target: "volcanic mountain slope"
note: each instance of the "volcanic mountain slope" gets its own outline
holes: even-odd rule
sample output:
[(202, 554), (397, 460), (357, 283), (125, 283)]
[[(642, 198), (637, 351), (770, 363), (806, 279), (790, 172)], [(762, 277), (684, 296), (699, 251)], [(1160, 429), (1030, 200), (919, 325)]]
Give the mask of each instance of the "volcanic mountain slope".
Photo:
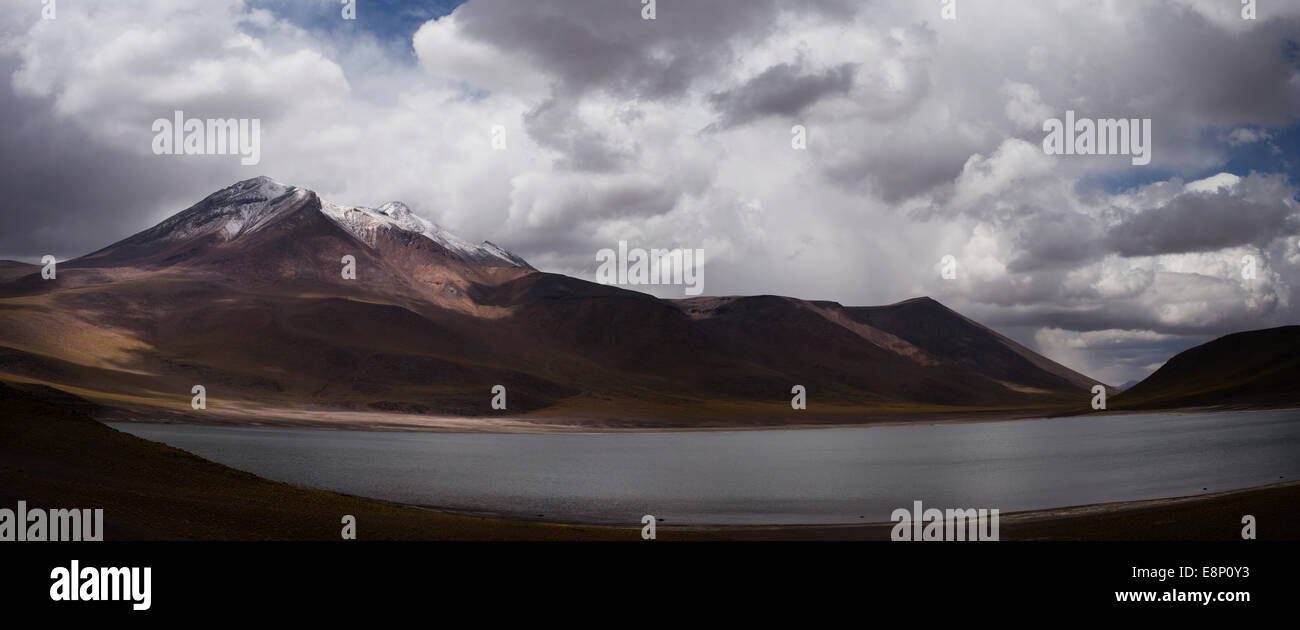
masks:
[[(376, 209), (335, 205), (321, 200), (314, 192), (260, 177), (235, 184), (208, 197), (192, 207), (139, 234), (64, 265), (73, 269), (166, 269), (193, 277), (237, 282), (242, 288), (265, 287), (279, 293), (287, 288), (353, 295), (366, 294), (398, 302), (411, 301), (473, 311), (474, 300), (465, 293), (476, 287), (533, 270), (526, 262), (490, 243), (472, 245), (414, 214), (401, 202), (389, 202)], [(361, 271), (356, 283), (343, 278), (341, 260), (344, 255), (352, 255)]]
[(1113, 409), (1147, 409), (1185, 407), (1290, 407), (1300, 405), (1300, 325), (1274, 328), (1230, 334), (1177, 354), (1150, 376), (1115, 397), (1109, 406)]
[[(0, 270), (0, 378), (52, 385), (112, 407), (188, 411), (192, 385), (206, 386), (210, 408), (369, 410), (478, 415), (548, 410), (546, 416), (643, 416), (686, 425), (693, 419), (766, 417), (795, 422), (789, 403), (794, 384), (808, 389), (809, 413), (847, 418), (883, 414), (1075, 407), (1086, 405), (1093, 380), (1062, 367), (926, 298), (870, 309), (772, 296), (666, 299), (535, 270), (520, 258), (490, 243), (469, 244), (395, 202), (374, 209), (333, 205), (309, 191), (257, 177), (223, 189), (156, 226), (96, 252), (58, 265), (57, 279), (43, 280), (38, 266), (7, 263)], [(508, 411), (491, 410), (490, 391), (498, 383), (508, 388)], [(341, 275), (345, 255), (356, 259), (356, 279)]]
[(894, 335), (924, 350), (945, 363), (974, 370), (1001, 383), (1027, 391), (1045, 392), (1077, 389), (1090, 390), (1096, 381), (1062, 366), (928, 298), (918, 298), (887, 306), (850, 308), (848, 313), (854, 320)]

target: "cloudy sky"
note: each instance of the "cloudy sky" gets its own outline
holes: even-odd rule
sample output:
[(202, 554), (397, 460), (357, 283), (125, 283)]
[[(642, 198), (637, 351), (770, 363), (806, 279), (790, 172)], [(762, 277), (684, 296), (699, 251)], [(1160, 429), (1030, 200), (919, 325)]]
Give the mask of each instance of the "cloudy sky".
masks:
[[(1173, 353), (1228, 332), (1300, 322), (1300, 2), (1260, 0), (1255, 20), (1242, 19), (1240, 0), (955, 0), (956, 20), (944, 20), (942, 0), (657, 0), (654, 20), (643, 19), (643, 0), (489, 0), (414, 2), (356, 0), (356, 20), (344, 20), (340, 0), (45, 0), (0, 0), (1, 102), (0, 257), (34, 262), (46, 253), (72, 258), (144, 229), (232, 182), (260, 174), (314, 190), (334, 202), (375, 206), (394, 199), (470, 240), (494, 240), (541, 269), (594, 279), (596, 251), (628, 240), (633, 246), (703, 248), (705, 294), (777, 294), (869, 306), (926, 294), (1092, 377), (1114, 384), (1144, 377)], [(259, 118), (262, 126), (261, 163), (244, 167), (235, 156), (155, 156), (151, 123), (177, 110), (198, 118)], [(1128, 156), (1058, 156), (1043, 152), (1043, 122), (1069, 110), (1084, 118), (1150, 118), (1153, 131), (1152, 161), (1135, 167)], [(807, 129), (807, 150), (791, 148), (793, 126)], [(940, 277), (945, 254), (957, 259), (957, 278)], [(506, 150), (492, 150), (492, 129), (503, 127)], [(1257, 259), (1255, 279), (1242, 277), (1245, 256)], [(55, 1), (55, 20), (41, 19), (49, 1)]]

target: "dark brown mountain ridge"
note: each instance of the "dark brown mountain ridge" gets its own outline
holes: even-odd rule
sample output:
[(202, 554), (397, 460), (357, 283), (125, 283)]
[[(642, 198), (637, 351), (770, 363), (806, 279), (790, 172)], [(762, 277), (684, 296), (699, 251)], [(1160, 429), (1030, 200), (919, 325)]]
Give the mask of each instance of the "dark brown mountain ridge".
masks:
[[(886, 306), (861, 307), (775, 296), (700, 297), (672, 300), (535, 270), (520, 258), (490, 243), (469, 244), (395, 202), (376, 209), (333, 205), (307, 190), (256, 177), (221, 190), (148, 230), (58, 266), (57, 279), (42, 280), (39, 267), (7, 262), (0, 274), (0, 378), (58, 387), (108, 406), (145, 411), (143, 415), (188, 414), (192, 385), (205, 385), (212, 409), (377, 411), (472, 416), (535, 412), (540, 416), (650, 416), (675, 426), (717, 418), (767, 418), (766, 422), (802, 422), (805, 415), (845, 422), (890, 415), (1038, 412), (1086, 407), (1094, 382), (925, 297)], [(499, 384), (508, 388), (508, 411), (490, 409), (490, 389)], [(789, 404), (794, 384), (808, 389), (808, 410), (795, 412)], [(355, 258), (356, 279), (345, 279), (340, 272), (344, 255)]]

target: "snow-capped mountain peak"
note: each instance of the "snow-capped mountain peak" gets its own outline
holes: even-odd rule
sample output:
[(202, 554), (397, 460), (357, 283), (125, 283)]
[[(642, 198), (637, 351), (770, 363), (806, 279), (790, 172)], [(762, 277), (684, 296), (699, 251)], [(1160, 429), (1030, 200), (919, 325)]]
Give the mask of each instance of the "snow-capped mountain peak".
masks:
[(532, 269), (531, 265), (527, 263), (524, 259), (493, 243), (485, 240), (480, 247), (495, 256), (506, 260), (517, 266)]
[(382, 204), (377, 210), (382, 213), (395, 218), (406, 216), (413, 214), (409, 206), (399, 201), (392, 201)]
[(242, 181), (212, 194), (194, 206), (169, 218), (131, 239), (138, 242), (161, 241), (180, 241), (203, 235), (215, 235), (226, 241), (257, 230), (288, 206), (294, 206), (301, 198), (310, 195), (310, 191), (287, 185), (263, 176)]
[(322, 200), (321, 204), (323, 213), (355, 236), (373, 246), (378, 230), (395, 229), (422, 235), (465, 260), (489, 266), (514, 266), (533, 269), (524, 259), (491, 243), (474, 244), (441, 227), (435, 223), (414, 213), (409, 206), (399, 201), (390, 201), (376, 208), (360, 206), (345, 206)]
[(392, 230), (419, 235), (432, 241), (462, 260), (490, 267), (511, 266), (534, 269), (521, 258), (491, 243), (473, 244), (417, 214), (403, 202), (391, 201), (376, 208), (340, 205), (321, 199), (311, 190), (281, 183), (268, 177), (260, 176), (239, 182), (214, 193), (188, 209), (122, 242), (131, 247), (148, 247), (152, 244), (175, 243), (198, 238), (214, 239), (218, 242), (229, 242), (259, 231), (275, 222), (276, 218), (307, 208), (311, 210), (317, 207), (322, 215), (355, 237), (373, 247), (381, 231)]

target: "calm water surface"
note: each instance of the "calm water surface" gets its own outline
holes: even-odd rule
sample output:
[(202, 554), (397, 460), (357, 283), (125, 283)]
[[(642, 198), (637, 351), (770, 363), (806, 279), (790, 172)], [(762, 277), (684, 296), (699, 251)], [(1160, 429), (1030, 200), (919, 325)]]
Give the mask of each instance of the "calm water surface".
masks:
[(1153, 414), (960, 424), (833, 429), (637, 434), (468, 434), (243, 428), (123, 423), (110, 423), (114, 428), (177, 447), (230, 466), (288, 483), (401, 502), (535, 519), (638, 524), (643, 514), (654, 514), (672, 524), (778, 524), (888, 521), (891, 510), (919, 500), (932, 507), (995, 508), (1006, 511), (1187, 495), (1248, 487), (1300, 478), (1300, 410), (1196, 414)]

